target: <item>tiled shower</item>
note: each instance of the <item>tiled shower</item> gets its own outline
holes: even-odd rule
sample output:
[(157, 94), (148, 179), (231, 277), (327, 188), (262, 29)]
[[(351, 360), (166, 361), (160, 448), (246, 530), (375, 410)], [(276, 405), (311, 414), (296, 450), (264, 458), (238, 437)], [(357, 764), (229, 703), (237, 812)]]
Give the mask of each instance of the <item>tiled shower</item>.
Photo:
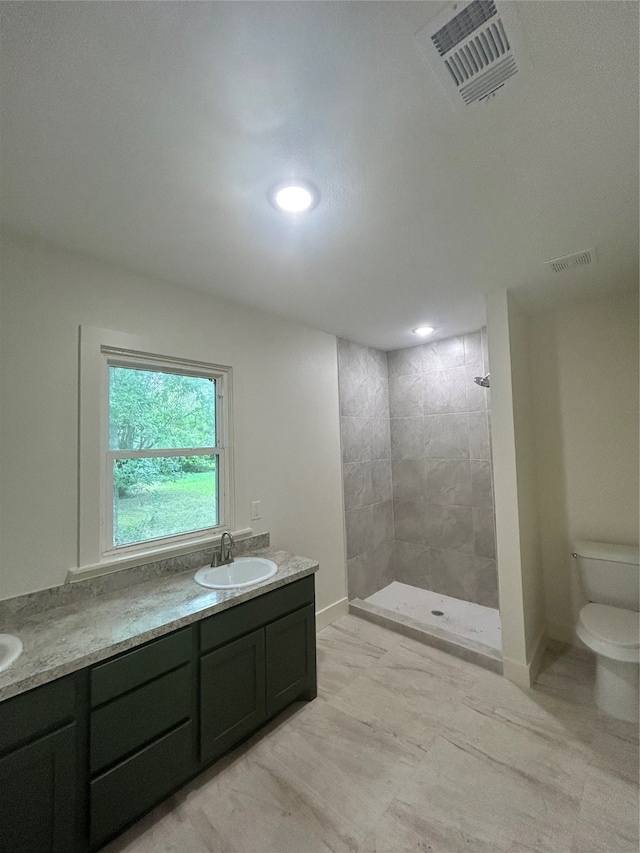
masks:
[(342, 340), (338, 341), (338, 354), (349, 599), (364, 599), (395, 582), (492, 608), (498, 608), (490, 434), (490, 390), (474, 384), (473, 377), (489, 372), (486, 328), (472, 333), (387, 353)]

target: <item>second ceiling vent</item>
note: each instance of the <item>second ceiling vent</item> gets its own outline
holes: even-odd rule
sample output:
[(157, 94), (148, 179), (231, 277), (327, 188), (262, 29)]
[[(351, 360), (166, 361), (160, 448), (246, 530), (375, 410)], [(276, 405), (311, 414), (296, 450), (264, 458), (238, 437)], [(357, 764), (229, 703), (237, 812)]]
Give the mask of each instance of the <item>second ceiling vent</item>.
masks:
[(473, 2), (449, 4), (445, 10), (430, 23), (418, 30), (415, 36), (435, 73), (457, 106), (464, 109), (476, 103), (486, 102), (505, 86), (520, 82), (529, 65), (523, 46), (520, 31), (513, 4), (498, 3), (493, 0), (473, 0)]
[(554, 273), (558, 273), (570, 268), (580, 266), (585, 266), (595, 262), (596, 258), (595, 249), (595, 247), (576, 253), (549, 260), (543, 263), (552, 269)]

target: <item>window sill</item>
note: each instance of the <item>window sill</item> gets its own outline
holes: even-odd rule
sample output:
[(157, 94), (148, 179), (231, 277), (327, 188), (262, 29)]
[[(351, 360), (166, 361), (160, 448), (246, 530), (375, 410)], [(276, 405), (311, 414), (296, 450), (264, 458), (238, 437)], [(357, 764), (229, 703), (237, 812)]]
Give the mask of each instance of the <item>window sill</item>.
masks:
[[(211, 537), (204, 537), (179, 544), (151, 549), (133, 554), (124, 555), (103, 560), (97, 563), (81, 567), (69, 569), (64, 583), (72, 583), (134, 567), (143, 565), (167, 558), (171, 558), (195, 551), (216, 546), (220, 543), (221, 533)], [(240, 541), (253, 535), (253, 528), (246, 528), (232, 533), (234, 539)]]

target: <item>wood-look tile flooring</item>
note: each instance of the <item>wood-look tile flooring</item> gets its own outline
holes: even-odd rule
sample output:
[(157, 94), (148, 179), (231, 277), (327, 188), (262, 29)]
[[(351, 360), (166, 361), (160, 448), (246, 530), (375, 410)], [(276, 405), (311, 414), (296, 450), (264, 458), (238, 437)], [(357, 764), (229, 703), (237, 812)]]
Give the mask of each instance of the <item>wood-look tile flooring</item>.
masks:
[(339, 853), (424, 853), (638, 853), (638, 728), (600, 714), (593, 702), (593, 658), (558, 647), (550, 651), (535, 689), (524, 692), (502, 677), (350, 615), (318, 633), (319, 697), (313, 703), (297, 705), (150, 814), (107, 848), (108, 853)]

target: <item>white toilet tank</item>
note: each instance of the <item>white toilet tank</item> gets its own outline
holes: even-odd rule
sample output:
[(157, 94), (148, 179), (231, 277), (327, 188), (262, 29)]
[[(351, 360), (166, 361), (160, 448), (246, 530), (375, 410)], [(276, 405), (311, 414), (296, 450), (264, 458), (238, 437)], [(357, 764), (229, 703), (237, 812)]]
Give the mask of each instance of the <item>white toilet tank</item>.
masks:
[(588, 541), (577, 541), (574, 547), (582, 588), (589, 601), (637, 611), (640, 611), (640, 551), (637, 547)]

